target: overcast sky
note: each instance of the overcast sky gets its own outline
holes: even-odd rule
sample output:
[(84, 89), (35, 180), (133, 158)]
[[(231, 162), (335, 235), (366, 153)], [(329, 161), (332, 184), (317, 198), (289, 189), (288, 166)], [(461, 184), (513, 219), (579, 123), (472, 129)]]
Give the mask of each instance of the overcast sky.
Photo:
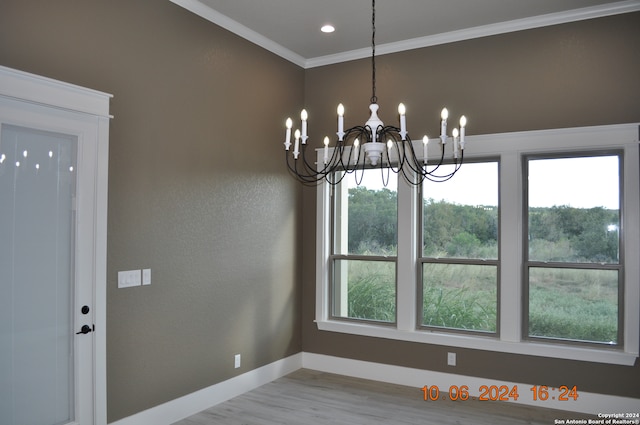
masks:
[[(610, 209), (619, 209), (618, 158), (614, 156), (581, 158), (532, 160), (529, 165), (529, 203), (531, 207), (569, 206), (580, 208), (603, 207)], [(452, 179), (443, 183), (424, 182), (424, 198), (432, 198), (437, 201), (441, 200), (468, 205), (497, 205), (498, 201), (497, 176), (498, 170), (495, 163), (465, 163)], [(366, 174), (362, 184), (369, 188), (378, 190), (383, 187), (380, 170), (373, 170)], [(388, 188), (395, 188), (397, 184), (396, 174), (391, 173)], [(355, 186), (352, 174), (349, 184)], [(446, 173), (446, 168), (440, 167)]]

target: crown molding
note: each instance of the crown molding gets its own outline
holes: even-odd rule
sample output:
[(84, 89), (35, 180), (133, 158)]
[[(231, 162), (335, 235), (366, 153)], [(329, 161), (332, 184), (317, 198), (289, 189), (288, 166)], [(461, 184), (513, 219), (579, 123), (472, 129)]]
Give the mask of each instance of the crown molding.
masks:
[[(640, 0), (625, 0), (625, 1), (526, 18), (422, 37), (384, 44), (376, 46), (376, 54), (381, 55), (478, 38), (524, 30), (626, 13), (640, 11)], [(200, 16), (297, 65), (306, 69), (370, 57), (371, 53), (370, 47), (312, 58), (305, 58), (205, 5), (199, 0), (169, 0), (174, 3)]]
[[(640, 11), (640, 0), (628, 0), (610, 4), (579, 9), (504, 22), (455, 31), (379, 45), (376, 46), (376, 56), (387, 54), (478, 38), (530, 29), (614, 15)], [(371, 53), (371, 47), (359, 49), (330, 55), (307, 59), (305, 63), (305, 68), (311, 68), (370, 57)]]
[(304, 68), (306, 64), (306, 59), (292, 51), (275, 42), (247, 27), (205, 5), (200, 0), (169, 0), (173, 3), (184, 8), (197, 15), (237, 35), (299, 66)]

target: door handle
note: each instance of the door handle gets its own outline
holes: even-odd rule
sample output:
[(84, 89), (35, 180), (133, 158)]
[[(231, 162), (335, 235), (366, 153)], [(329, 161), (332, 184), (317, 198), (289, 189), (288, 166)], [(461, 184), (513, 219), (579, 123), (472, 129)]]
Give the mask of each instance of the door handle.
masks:
[(92, 327), (88, 325), (83, 325), (80, 331), (75, 334), (87, 334), (93, 331)]

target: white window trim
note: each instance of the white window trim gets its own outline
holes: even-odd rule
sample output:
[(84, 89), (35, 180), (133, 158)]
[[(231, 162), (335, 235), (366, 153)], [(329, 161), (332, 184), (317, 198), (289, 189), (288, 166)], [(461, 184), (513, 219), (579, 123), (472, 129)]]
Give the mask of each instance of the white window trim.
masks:
[[(431, 330), (417, 329), (416, 253), (401, 250), (416, 250), (415, 235), (406, 225), (398, 228), (398, 245), (397, 322), (395, 327), (354, 321), (333, 320), (329, 316), (331, 302), (329, 298), (330, 210), (329, 184), (323, 183), (317, 187), (316, 322), (319, 330), (430, 344), (566, 359), (625, 365), (633, 365), (639, 353), (640, 339), (640, 235), (640, 203), (639, 124), (628, 124), (468, 136), (464, 155), (467, 159), (488, 157), (500, 159), (501, 228), (500, 233), (501, 252), (500, 265), (500, 334), (498, 338)], [(624, 347), (619, 350), (524, 340), (522, 333), (522, 233), (523, 223), (522, 204), (522, 154), (550, 153), (581, 149), (614, 149), (624, 151), (623, 240), (625, 256), (624, 299)], [(417, 195), (400, 178), (398, 192), (398, 221), (415, 223)]]

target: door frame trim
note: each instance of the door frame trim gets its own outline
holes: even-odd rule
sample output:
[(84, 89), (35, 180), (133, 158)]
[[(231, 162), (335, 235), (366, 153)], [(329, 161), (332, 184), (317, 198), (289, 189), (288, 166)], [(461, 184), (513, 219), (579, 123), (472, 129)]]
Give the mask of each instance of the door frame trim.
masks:
[(109, 123), (112, 117), (109, 113), (109, 103), (113, 95), (2, 66), (0, 66), (0, 97), (15, 99), (66, 111), (94, 116), (96, 120), (95, 133), (97, 142), (96, 157), (91, 159), (95, 166), (95, 195), (93, 200), (94, 220), (93, 280), (94, 288), (94, 317), (95, 331), (93, 335), (94, 348), (93, 353), (94, 425), (107, 425), (106, 332), (107, 218), (108, 173)]

